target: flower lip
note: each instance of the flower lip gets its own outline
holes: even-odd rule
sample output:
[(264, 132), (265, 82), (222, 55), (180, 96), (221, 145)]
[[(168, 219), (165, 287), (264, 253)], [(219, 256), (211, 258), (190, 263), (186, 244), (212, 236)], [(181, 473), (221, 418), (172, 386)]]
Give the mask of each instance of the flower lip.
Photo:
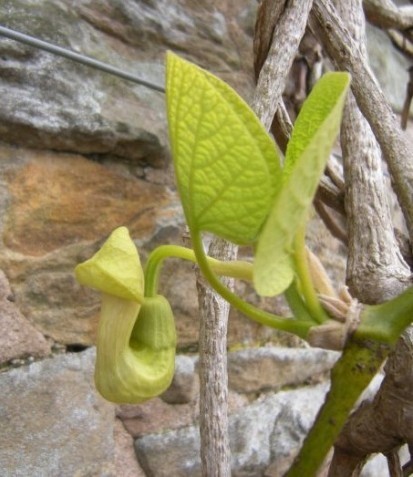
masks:
[(127, 228), (123, 226), (114, 230), (100, 249), (95, 255), (86, 261), (76, 266), (75, 271), (76, 280), (81, 284), (98, 290), (110, 295), (140, 303), (143, 303), (144, 287), (144, 275), (137, 249), (130, 236)]

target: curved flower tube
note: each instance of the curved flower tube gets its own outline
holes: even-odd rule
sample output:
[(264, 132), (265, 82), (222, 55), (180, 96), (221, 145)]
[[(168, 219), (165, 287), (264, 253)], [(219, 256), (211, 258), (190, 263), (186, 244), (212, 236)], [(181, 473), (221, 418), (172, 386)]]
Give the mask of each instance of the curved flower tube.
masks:
[(113, 232), (98, 252), (90, 259), (75, 268), (76, 279), (82, 284), (102, 291), (101, 315), (98, 328), (97, 345), (97, 353), (95, 369), (95, 385), (100, 394), (107, 400), (118, 403), (139, 403), (156, 396), (166, 390), (173, 378), (175, 361), (176, 334), (172, 311), (166, 299), (159, 295), (149, 298), (144, 298), (144, 276), (137, 250), (125, 227), (120, 227)]

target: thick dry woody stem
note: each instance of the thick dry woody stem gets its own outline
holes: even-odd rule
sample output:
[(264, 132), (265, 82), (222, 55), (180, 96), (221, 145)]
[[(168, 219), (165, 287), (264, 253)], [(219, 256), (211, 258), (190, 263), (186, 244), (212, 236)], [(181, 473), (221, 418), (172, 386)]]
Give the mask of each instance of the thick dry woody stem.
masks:
[(411, 159), (413, 152), (411, 143), (401, 129), (397, 119), (373, 75), (358, 45), (340, 19), (330, 0), (315, 0), (311, 15), (312, 25), (328, 54), (335, 62), (340, 70), (347, 71), (352, 75), (352, 89), (358, 105), (363, 114), (367, 119), (380, 146), (392, 177), (394, 189), (396, 193), (407, 223), (411, 240), (413, 236), (413, 163)]
[[(224, 477), (231, 475), (228, 427), (228, 386), (226, 350), (227, 342), (227, 324), (230, 305), (220, 296), (211, 289), (199, 278), (197, 283), (198, 289), (200, 312), (200, 327), (199, 348), (200, 359), (199, 368), (200, 382), (200, 417), (202, 476)], [(209, 255), (226, 260), (232, 260), (236, 258), (237, 251), (235, 246), (220, 239), (214, 239), (209, 249)], [(232, 287), (233, 279), (226, 279), (226, 285)]]
[[(260, 72), (253, 102), (253, 108), (268, 131), (270, 129), (275, 113), (278, 107), (285, 84), (286, 77), (293, 63), (295, 55), (306, 28), (309, 13), (311, 9), (313, 0), (290, 0), (286, 2), (284, 10), (281, 14), (273, 32), (272, 41), (267, 58)], [(275, 7), (276, 1), (266, 2)], [(265, 50), (265, 45), (262, 45), (261, 50)]]
[[(201, 444), (202, 475), (206, 477), (225, 477), (230, 475), (230, 454), (228, 436), (226, 355), (226, 330), (229, 308), (224, 300), (198, 280), (199, 298), (201, 313), (200, 344), (200, 422)], [(276, 110), (280, 101), (286, 78), (307, 23), (312, 0), (289, 0), (283, 3), (284, 9), (277, 8), (277, 14), (281, 15), (280, 26), (274, 34), (267, 32), (267, 40), (270, 53), (267, 58), (267, 48), (262, 61), (265, 62), (254, 97), (253, 109), (269, 131)], [(228, 260), (236, 258), (237, 249), (234, 245), (228, 244), (215, 237), (210, 246), (211, 257), (218, 253), (220, 259)], [(282, 2), (269, 1), (274, 6)]]
[[(353, 295), (357, 297), (365, 303), (377, 303), (391, 299), (403, 291), (410, 276), (410, 272), (400, 253), (394, 233), (382, 167), (381, 151), (368, 123), (360, 111), (352, 94), (350, 93), (344, 110), (341, 133), (346, 190), (346, 207), (348, 223), (349, 250), (347, 266), (347, 282)], [(361, 0), (349, 0), (345, 2), (337, 2), (337, 9), (350, 34), (359, 47), (360, 54), (366, 59), (364, 15)]]
[[(346, 184), (346, 208), (349, 226), (349, 252), (347, 276), (353, 294), (363, 302), (378, 303), (397, 296), (410, 284), (410, 270), (401, 255), (393, 229), (381, 164), (380, 150), (375, 142), (376, 138), (387, 161), (393, 180), (393, 184), (408, 223), (409, 231), (412, 238), (412, 208), (413, 168), (411, 162), (411, 147), (402, 133), (391, 109), (368, 67), (364, 38), (364, 19), (361, 0), (336, 1), (338, 14), (329, 0), (315, 0), (312, 24), (328, 53), (339, 69), (347, 70), (353, 75), (352, 90), (357, 101), (351, 95), (345, 110), (341, 134)], [(408, 390), (411, 396), (410, 382), (399, 382), (395, 392), (394, 366), (387, 365), (385, 382), (372, 404), (365, 404), (349, 419), (336, 444), (334, 456), (328, 477), (349, 477), (359, 472), (370, 453), (381, 452), (387, 453), (393, 467), (398, 465), (392, 450), (403, 441), (410, 442), (401, 430), (400, 422), (389, 431), (390, 421), (394, 421), (393, 410), (400, 409), (403, 414), (411, 408), (409, 401), (388, 404), (388, 396), (398, 396)], [(403, 356), (408, 347), (402, 345), (408, 343), (411, 350), (411, 336), (407, 333), (389, 363), (393, 362), (396, 356)], [(390, 2), (384, 2), (388, 22)], [(367, 10), (378, 2), (369, 0)], [(375, 11), (382, 21), (384, 13)], [(368, 124), (358, 109), (357, 103), (367, 120)], [(392, 442), (386, 442), (390, 434)]]
[(408, 29), (413, 27), (413, 6), (398, 7), (390, 0), (364, 0), (363, 5), (366, 16), (370, 23), (382, 28), (394, 28), (403, 30)]

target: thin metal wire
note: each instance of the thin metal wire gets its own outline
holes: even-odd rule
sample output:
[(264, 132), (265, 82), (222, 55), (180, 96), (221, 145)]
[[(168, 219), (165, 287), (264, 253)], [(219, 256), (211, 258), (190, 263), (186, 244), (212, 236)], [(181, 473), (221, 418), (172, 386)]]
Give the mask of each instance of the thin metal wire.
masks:
[(100, 61), (50, 43), (28, 35), (7, 28), (0, 25), (0, 35), (25, 44), (74, 61), (99, 70), (133, 82), (159, 92), (165, 93), (165, 88), (161, 86), (142, 79), (136, 76)]

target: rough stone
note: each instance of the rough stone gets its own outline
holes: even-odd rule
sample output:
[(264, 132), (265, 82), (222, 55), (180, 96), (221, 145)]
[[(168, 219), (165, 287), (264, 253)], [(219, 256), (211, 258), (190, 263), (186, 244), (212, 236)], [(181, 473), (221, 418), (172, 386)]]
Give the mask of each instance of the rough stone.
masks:
[(96, 163), (75, 155), (66, 155), (57, 157), (52, 153), (37, 153), (29, 151), (2, 149), (2, 158), (4, 162), (13, 163), (21, 161), (20, 165), (4, 172), (4, 177), (10, 196), (10, 206), (4, 219), (3, 239), (6, 247), (22, 254), (32, 256), (41, 256), (75, 242), (93, 240), (106, 234), (120, 224), (128, 225), (137, 238), (144, 239), (156, 232), (156, 220), (171, 199), (163, 188), (133, 177), (121, 176)]
[[(127, 122), (106, 114), (105, 105), (111, 90), (110, 84), (113, 80), (95, 70), (40, 50), (24, 46), (11, 40), (0, 38), (1, 57), (0, 68), (3, 79), (0, 89), (5, 99), (3, 112), (0, 117), (0, 126), (3, 140), (24, 146), (92, 154), (109, 154), (132, 160), (139, 160), (159, 165), (165, 162), (166, 152), (155, 133), (150, 131), (137, 120)], [(90, 54), (100, 60), (107, 46), (104, 36), (93, 30), (88, 23), (82, 20), (73, 8), (67, 9), (63, 2), (42, 2), (34, 6), (22, 1), (5, 1), (0, 11), (1, 24), (85, 54)], [(115, 86), (122, 88), (123, 81), (118, 80)], [(134, 89), (129, 84), (126, 91)], [(107, 48), (114, 56), (113, 49)]]
[(316, 416), (318, 410), (323, 401), (329, 385), (323, 384), (312, 388), (305, 388), (297, 390), (293, 392), (284, 392), (278, 393), (275, 397), (281, 410), (277, 417), (276, 421), (270, 436), (270, 441), (271, 455), (270, 460), (273, 464), (266, 470), (265, 475), (269, 477), (282, 477), (293, 461), (302, 443)]
[(331, 369), (340, 354), (315, 348), (296, 349), (292, 348), (270, 347), (262, 347), (260, 348), (251, 348), (229, 353), (228, 358), (228, 375), (230, 388), (240, 393), (255, 393), (279, 389), (284, 386), (304, 384)]
[(173, 405), (168, 404), (159, 398), (154, 398), (144, 403), (135, 405), (124, 404), (117, 406), (116, 414), (123, 423), (129, 434), (136, 438), (149, 434), (168, 431), (166, 430), (179, 429), (194, 423), (197, 412), (197, 403)]
[(132, 437), (125, 429), (122, 423), (119, 419), (116, 419), (114, 426), (115, 456), (115, 461), (116, 475), (120, 477), (145, 477), (145, 475), (137, 460)]
[(1, 184), (6, 191), (4, 200), (6, 205), (2, 215), (3, 224), (2, 231), (3, 246), (0, 255), (0, 263), (11, 281), (17, 304), (25, 316), (44, 334), (59, 342), (89, 345), (94, 343), (99, 309), (99, 294), (81, 287), (75, 282), (73, 270), (76, 264), (92, 255), (111, 231), (120, 224), (128, 226), (133, 237), (144, 242), (175, 218), (176, 213), (174, 209), (176, 198), (163, 187), (132, 176), (120, 173), (76, 155), (48, 153), (0, 146)]
[[(265, 471), (264, 477), (282, 477), (291, 465), (299, 450), (305, 437), (310, 429), (329, 386), (326, 382), (315, 387), (298, 389), (294, 392), (280, 392), (274, 396), (282, 409), (277, 418), (270, 438), (271, 454), (271, 463)], [(363, 472), (363, 477), (388, 477), (387, 468), (380, 467), (381, 459), (373, 458)], [(373, 380), (363, 393), (359, 400), (370, 399), (377, 391), (383, 376), (379, 374)], [(332, 456), (330, 452), (320, 472), (320, 477), (327, 475), (328, 463)]]
[[(197, 422), (199, 415), (199, 395), (196, 400), (190, 404), (179, 404), (171, 405), (158, 398), (155, 398), (145, 403), (137, 405), (121, 405), (117, 407), (116, 412), (117, 417), (121, 420), (125, 428), (132, 437), (138, 438), (148, 434), (154, 434), (182, 428), (192, 425)], [(248, 399), (244, 396), (229, 390), (228, 403), (228, 410), (231, 415), (249, 404)]]
[[(327, 385), (319, 385), (302, 389), (264, 396), (255, 402), (230, 416), (230, 440), (232, 459), (232, 475), (236, 477), (255, 477), (262, 474), (274, 458), (283, 457), (288, 450), (290, 456), (297, 451), (298, 447), (315, 416), (327, 390)], [(194, 426), (159, 434), (146, 435), (136, 440), (135, 445), (139, 461), (147, 475), (155, 475), (159, 477), (166, 477), (172, 475), (181, 477), (196, 477), (201, 476), (199, 451), (200, 441), (198, 429)], [(278, 428), (290, 430), (292, 436), (279, 451), (276, 447), (282, 435)], [(293, 422), (287, 423), (288, 419), (292, 418)], [(158, 458), (161, 453), (164, 459)]]
[[(144, 259), (157, 243), (180, 243), (183, 219), (173, 184), (167, 142), (164, 95), (0, 37), (0, 91), (4, 100), (0, 112), (0, 231), (0, 266), (9, 278), (18, 310), (40, 331), (60, 343), (88, 345), (94, 342), (99, 310), (99, 295), (77, 285), (73, 276), (74, 265), (92, 255), (114, 227), (128, 225)], [(105, 476), (120, 475), (145, 475), (135, 464), (127, 432), (138, 438), (136, 448), (148, 475), (200, 476), (197, 402), (191, 395), (191, 374), (183, 372), (166, 400), (187, 402), (173, 406), (158, 398), (139, 406), (123, 406), (116, 409), (127, 430), (117, 421), (113, 429), (113, 407), (96, 397), (91, 380), (93, 352), (62, 356), (0, 375), (1, 402), (0, 467), (4, 476), (35, 475)], [(88, 55), (160, 84), (164, 82), (164, 52), (169, 48), (224, 78), (248, 100), (252, 90), (252, 33), (256, 3), (249, 0), (192, 1), (76, 0), (69, 3), (63, 0), (2, 0), (0, 7), (0, 23)], [(247, 406), (247, 397), (230, 390), (231, 432), (234, 476), (269, 475), (289, 464), (321, 400), (324, 387), (311, 387), (264, 397)], [(180, 348), (196, 350), (198, 335), (198, 306), (192, 266), (168, 260), (161, 281), (162, 292), (170, 299), (176, 317)], [(407, 79), (406, 68), (387, 40), (372, 33), (369, 47), (380, 44), (380, 52), (371, 52), (373, 68), (396, 108), (401, 108)], [(253, 393), (290, 384), (287, 370), (294, 359), (283, 361), (283, 373), (273, 356), (262, 361), (254, 357), (247, 375), (237, 368), (232, 383), (234, 388)], [(247, 320), (232, 310), (229, 329), (228, 345), (268, 342), (298, 345), (300, 341)], [(334, 284), (343, 284), (344, 270), (341, 245), (331, 240), (319, 221), (311, 221), (309, 235), (312, 248), (332, 272)], [(247, 300), (279, 314), (286, 309), (281, 300), (258, 299), (249, 284), (239, 283), (236, 291)], [(20, 340), (28, 327), (16, 317), (13, 323)], [(12, 347), (14, 353), (20, 349), (9, 335), (2, 351)], [(290, 450), (279, 442), (284, 432)], [(303, 369), (299, 383), (310, 379)], [(260, 381), (250, 377), (269, 373)], [(386, 63), (381, 59), (386, 44)]]
[(367, 25), (367, 47), (370, 65), (392, 107), (399, 113), (402, 109), (406, 91), (407, 84), (409, 80), (408, 68), (411, 66), (411, 62), (396, 49), (389, 38), (384, 32), (373, 26)]
[[(98, 295), (80, 287), (74, 282), (73, 269), (77, 263), (93, 254), (110, 231), (117, 225), (128, 225), (144, 259), (156, 243), (180, 243), (183, 221), (182, 211), (175, 193), (167, 149), (167, 132), (163, 94), (0, 37), (0, 73), (3, 79), (0, 89), (6, 99), (0, 114), (1, 140), (19, 146), (14, 148), (3, 144), (0, 150), (0, 264), (9, 278), (16, 296), (16, 304), (38, 330), (60, 343), (90, 345), (95, 342), (99, 308)], [(61, 45), (134, 73), (152, 82), (163, 83), (165, 49), (172, 49), (222, 77), (247, 99), (252, 90), (252, 37), (256, 5), (248, 0), (211, 2), (207, 5), (189, 0), (178, 2), (147, 2), (95, 0), (75, 0), (69, 8), (63, 0), (32, 2), (5, 0), (0, 7), (1, 24)], [(179, 348), (196, 351), (199, 329), (195, 283), (191, 265), (167, 261), (161, 280), (162, 290), (170, 301), (176, 318)], [(268, 342), (297, 344), (297, 340), (248, 320), (233, 310), (230, 318), (228, 344)], [(280, 314), (280, 303), (273, 299), (258, 299), (250, 285), (239, 283), (237, 292), (259, 306)], [(166, 164), (166, 168), (154, 169)]]
[[(181, 208), (170, 194), (171, 169), (153, 170), (168, 161), (164, 95), (154, 91), (4, 38), (0, 38), (0, 73), (3, 79), (0, 89), (6, 99), (0, 112), (0, 133), (3, 141), (18, 145), (19, 149), (3, 147), (1, 154), (0, 217), (4, 222), (0, 228), (4, 244), (0, 244), (0, 265), (10, 277), (18, 306), (40, 331), (63, 343), (89, 345), (94, 343), (99, 307), (98, 296), (77, 286), (72, 273), (74, 265), (92, 254), (115, 225), (129, 225), (138, 244), (150, 250), (151, 241), (159, 234), (164, 237), (175, 234), (183, 222)], [(72, 2), (70, 8), (61, 0), (30, 2), (5, 0), (0, 7), (0, 24), (91, 56), (142, 77), (150, 82), (163, 83), (165, 49), (171, 48), (227, 79), (243, 94), (249, 94), (252, 85), (251, 64), (251, 37), (255, 6), (246, 0), (235, 3), (224, 1), (206, 5), (188, 0), (184, 2), (148, 2), (93, 0)], [(186, 274), (172, 273), (169, 296), (175, 310), (180, 347), (194, 346), (198, 337), (197, 302), (193, 280), (189, 296), (182, 291), (187, 285), (176, 281), (178, 274), (184, 281)], [(83, 154), (97, 161), (87, 163), (84, 158), (62, 152)], [(249, 321), (245, 321), (248, 334), (254, 336), (256, 326), (249, 329)], [(185, 295), (185, 305), (179, 305), (181, 295)], [(38, 153), (20, 147), (41, 149)]]
[(388, 464), (386, 459), (383, 455), (379, 454), (370, 459), (365, 466), (362, 471), (360, 477), (389, 477)]
[(95, 475), (110, 477), (115, 477), (114, 462), (114, 442), (113, 435), (114, 407), (99, 397), (94, 390), (92, 374), (95, 351), (91, 349), (81, 353), (63, 355), (32, 364), (0, 375), (1, 400), (0, 405), (0, 419), (2, 431), (0, 435), (0, 466), (3, 477), (24, 477), (28, 475), (38, 476), (45, 475), (64, 477)]
[(175, 372), (173, 380), (169, 388), (161, 396), (162, 400), (169, 404), (184, 404), (193, 402), (199, 390), (199, 383), (197, 374), (195, 371), (195, 366), (194, 359), (188, 356), (178, 355), (175, 361)]
[[(1, 24), (103, 61), (153, 83), (164, 85), (164, 52), (169, 48), (197, 61), (202, 66), (213, 69), (245, 91), (251, 89), (252, 78), (250, 73), (252, 62), (251, 27), (254, 17), (249, 1), (244, 0), (233, 6), (230, 2), (215, 2), (207, 5), (189, 0), (182, 2), (147, 2), (95, 0), (72, 2), (69, 9), (63, 0), (29, 3), (22, 0), (4, 0), (0, 9)], [(22, 45), (11, 40), (0, 38), (0, 72), (3, 79), (0, 90), (5, 99), (0, 117), (0, 128), (3, 140), (28, 147), (37, 147), (89, 154), (110, 155), (157, 165), (164, 163), (167, 157), (166, 146), (165, 117), (162, 94), (139, 85), (119, 79), (54, 55)]]
[[(275, 394), (264, 395), (250, 405), (245, 405), (230, 416), (229, 427), (232, 462), (232, 476), (237, 477), (254, 477), (261, 475), (268, 477), (282, 477), (291, 464), (315, 418), (317, 412), (323, 401), (328, 388), (328, 383), (290, 391), (285, 391)], [(152, 433), (148, 427), (145, 433), (134, 442), (139, 461), (147, 476), (166, 477), (170, 475), (186, 477), (201, 477), (199, 450), (200, 442), (198, 429), (195, 425), (167, 431), (159, 429)], [(387, 471), (383, 464), (382, 456), (378, 456), (371, 460), (363, 471), (363, 477), (388, 477)], [(162, 452), (163, 459), (158, 458)], [(158, 410), (154, 414), (162, 411)]]
[(172, 431), (157, 435), (147, 435), (135, 441), (135, 449), (137, 453), (138, 460), (147, 476), (166, 477), (201, 477), (201, 466), (199, 454), (200, 444), (200, 439), (198, 427), (192, 426), (190, 427)]
[(19, 359), (29, 357), (41, 358), (47, 356), (51, 351), (51, 347), (43, 335), (33, 327), (33, 326), (22, 314), (19, 309), (13, 302), (14, 298), (7, 279), (3, 272), (0, 269), (0, 365), (15, 359)]

